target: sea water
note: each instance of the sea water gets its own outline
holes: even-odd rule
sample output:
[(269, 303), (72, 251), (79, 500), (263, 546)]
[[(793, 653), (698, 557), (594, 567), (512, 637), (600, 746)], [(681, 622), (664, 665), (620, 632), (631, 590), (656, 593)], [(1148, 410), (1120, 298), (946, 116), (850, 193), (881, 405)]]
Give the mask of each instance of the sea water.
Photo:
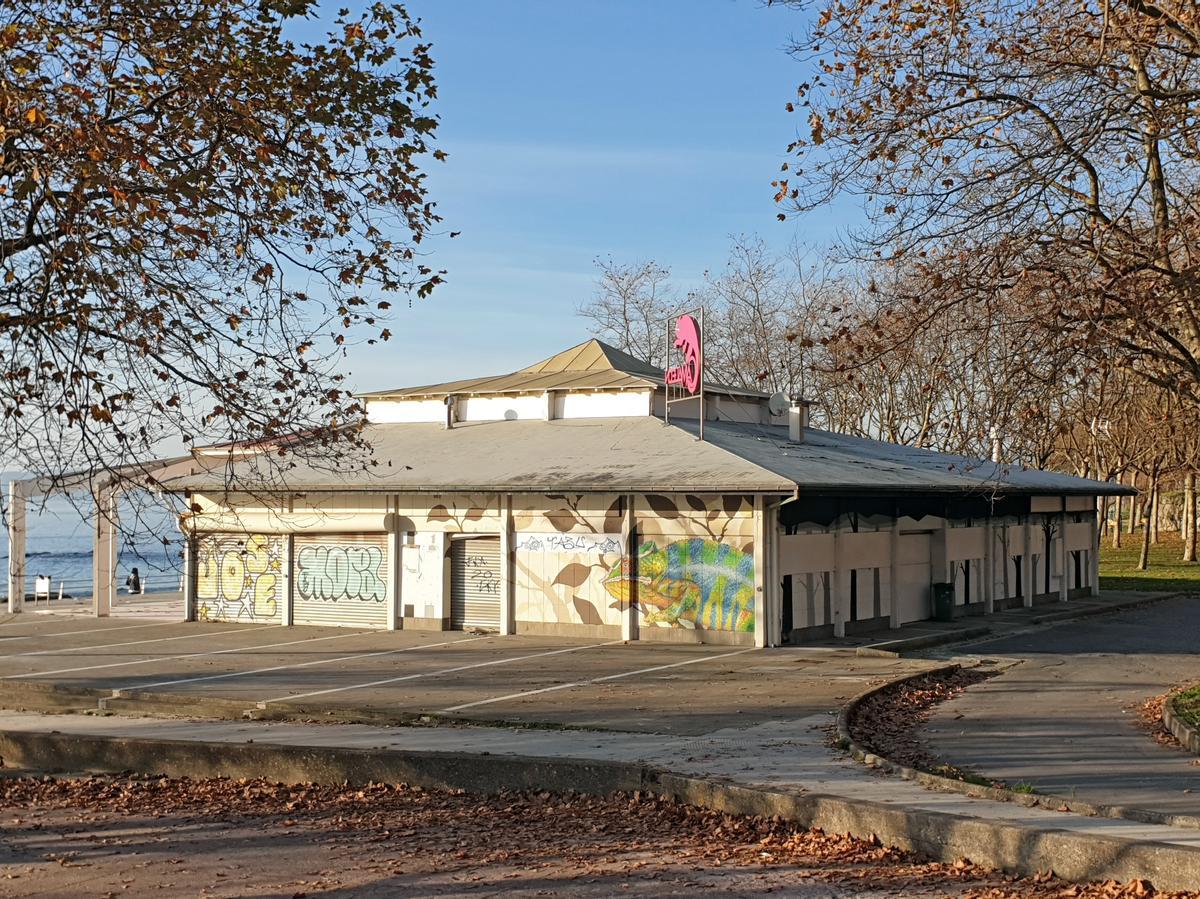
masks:
[[(92, 536), (95, 504), (85, 495), (56, 495), (46, 498), (32, 498), (27, 501), (26, 571), (26, 592), (32, 595), (36, 575), (51, 577), (51, 594), (56, 597), (61, 586), (64, 594), (76, 597), (90, 596), (92, 592)], [(138, 569), (146, 593), (181, 590), (183, 539), (176, 524), (176, 512), (164, 502), (146, 494), (135, 497), (123, 497), (118, 513), (119, 523), (117, 580), (119, 592), (125, 592), (125, 582), (134, 567)], [(0, 571), (8, 571), (7, 519), (0, 533)], [(0, 485), (7, 497), (7, 475), (0, 475)]]

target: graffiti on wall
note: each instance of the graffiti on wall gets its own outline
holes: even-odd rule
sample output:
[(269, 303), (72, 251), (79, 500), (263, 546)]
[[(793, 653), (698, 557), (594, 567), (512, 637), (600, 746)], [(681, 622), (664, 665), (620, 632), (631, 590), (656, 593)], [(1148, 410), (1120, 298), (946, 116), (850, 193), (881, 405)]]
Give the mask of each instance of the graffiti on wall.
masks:
[(299, 599), (329, 602), (349, 601), (383, 603), (386, 598), (386, 581), (384, 571), (384, 554), (379, 546), (355, 543), (322, 543), (304, 545), (296, 549), (296, 591)]
[(619, 535), (592, 534), (586, 533), (523, 533), (516, 535), (515, 547), (517, 551), (530, 553), (541, 552), (546, 553), (571, 552), (592, 554), (621, 553), (622, 541)]
[(633, 585), (636, 581), (636, 600), (642, 611), (644, 623), (687, 628), (752, 632), (755, 624), (754, 599), (754, 561), (752, 553), (706, 538), (691, 538), (667, 543), (662, 549), (654, 542), (643, 543), (639, 551), (635, 576), (631, 576), (628, 560), (624, 560), (612, 568), (604, 582), (606, 590), (617, 600), (615, 607), (633, 600)]
[(282, 559), (282, 542), (279, 537), (263, 535), (208, 535), (199, 540), (197, 559), (197, 615), (201, 620), (224, 621), (251, 620), (270, 620), (278, 615)]

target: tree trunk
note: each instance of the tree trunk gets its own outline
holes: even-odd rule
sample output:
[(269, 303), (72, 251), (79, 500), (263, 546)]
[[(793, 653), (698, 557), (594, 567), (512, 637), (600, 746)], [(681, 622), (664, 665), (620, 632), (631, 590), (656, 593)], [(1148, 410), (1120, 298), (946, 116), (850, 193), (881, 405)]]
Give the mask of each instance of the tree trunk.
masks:
[[(1127, 527), (1126, 534), (1133, 535), (1135, 531), (1139, 498), (1138, 496), (1134, 496), (1129, 499), (1130, 508), (1126, 526)], [(1130, 485), (1136, 489), (1137, 485), (1137, 474), (1133, 471), (1130, 478)]]
[(1188, 471), (1185, 476), (1183, 510), (1183, 538), (1184, 544), (1182, 560), (1186, 562), (1196, 562), (1197, 538), (1197, 506), (1196, 473), (1192, 471)]
[(1159, 531), (1160, 491), (1157, 476), (1152, 479), (1152, 489), (1148, 499), (1148, 513), (1149, 517), (1147, 526), (1151, 543), (1156, 546), (1159, 542)]
[(1141, 545), (1137, 570), (1145, 572), (1148, 568), (1148, 560), (1151, 541), (1152, 522), (1156, 511), (1156, 504), (1155, 499), (1158, 490), (1157, 483), (1157, 473), (1150, 475), (1146, 502), (1144, 506), (1146, 514), (1146, 518), (1143, 529)]

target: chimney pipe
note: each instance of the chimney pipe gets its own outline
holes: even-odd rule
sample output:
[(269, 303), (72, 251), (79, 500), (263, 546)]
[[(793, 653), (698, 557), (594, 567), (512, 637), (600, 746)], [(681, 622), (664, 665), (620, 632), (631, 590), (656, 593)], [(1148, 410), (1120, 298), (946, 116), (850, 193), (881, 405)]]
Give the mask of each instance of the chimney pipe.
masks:
[(800, 443), (804, 441), (805, 431), (808, 426), (809, 410), (810, 402), (799, 397), (792, 397), (789, 413), (789, 439), (793, 442)]
[(1002, 447), (999, 429), (995, 426), (991, 426), (990, 433), (992, 444), (992, 461), (997, 464), (1001, 464), (1002, 452)]

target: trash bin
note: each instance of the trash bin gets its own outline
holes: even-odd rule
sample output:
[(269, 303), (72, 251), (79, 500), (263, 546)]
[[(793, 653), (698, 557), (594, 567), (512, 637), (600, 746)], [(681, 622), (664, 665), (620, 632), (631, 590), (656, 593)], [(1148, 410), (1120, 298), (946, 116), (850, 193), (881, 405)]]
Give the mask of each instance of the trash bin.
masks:
[(934, 620), (948, 622), (954, 620), (954, 588), (952, 583), (935, 583), (931, 585), (932, 615)]

